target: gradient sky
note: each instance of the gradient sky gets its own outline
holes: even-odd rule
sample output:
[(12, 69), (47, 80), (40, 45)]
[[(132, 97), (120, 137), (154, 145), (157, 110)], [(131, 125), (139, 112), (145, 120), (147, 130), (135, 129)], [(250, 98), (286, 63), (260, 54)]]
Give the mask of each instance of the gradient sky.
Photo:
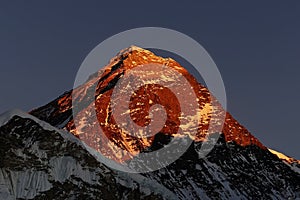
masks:
[(19, 108), (27, 111), (46, 103), (72, 88), (76, 73), (85, 56), (98, 44), (109, 36), (128, 29), (146, 26), (155, 26), (169, 28), (185, 33), (199, 42), (210, 54), (216, 63), (223, 77), (227, 93), (228, 109), (238, 121), (246, 127), (267, 146), (300, 159), (300, 137), (298, 125), (300, 125), (300, 45), (300, 1), (258, 1), (254, 2), (224, 1), (209, 1), (209, 3), (178, 3), (174, 1), (114, 1), (110, 3), (99, 1), (69, 1), (9, 1), (0, 3), (0, 89), (1, 93), (0, 104), (0, 113), (12, 108)]

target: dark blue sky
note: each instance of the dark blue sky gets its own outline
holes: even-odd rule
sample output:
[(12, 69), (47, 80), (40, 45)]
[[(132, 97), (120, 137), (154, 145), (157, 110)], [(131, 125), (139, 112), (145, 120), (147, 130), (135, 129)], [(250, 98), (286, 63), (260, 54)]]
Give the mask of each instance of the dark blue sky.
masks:
[(228, 110), (257, 137), (267, 146), (273, 148), (300, 159), (299, 142), (300, 137), (298, 125), (300, 125), (300, 92), (300, 1), (258, 1), (252, 2), (226, 1), (209, 1), (209, 3), (178, 3), (174, 1), (114, 1), (110, 3), (99, 1), (69, 1), (9, 1), (0, 3), (0, 90), (2, 94), (0, 100), (0, 112), (13, 108), (28, 110), (46, 103), (64, 92), (72, 88), (76, 73), (85, 56), (98, 44), (109, 36), (128, 29), (145, 26), (154, 26), (170, 28), (187, 34), (202, 44), (210, 54), (219, 68), (225, 83), (228, 99)]

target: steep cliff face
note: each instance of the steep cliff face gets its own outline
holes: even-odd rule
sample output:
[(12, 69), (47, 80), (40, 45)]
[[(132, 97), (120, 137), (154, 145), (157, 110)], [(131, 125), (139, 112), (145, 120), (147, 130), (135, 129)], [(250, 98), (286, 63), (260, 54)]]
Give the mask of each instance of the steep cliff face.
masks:
[[(223, 117), (225, 114), (225, 122), (223, 128), (221, 129), (226, 141), (233, 141), (241, 146), (256, 145), (264, 149), (266, 148), (228, 113), (226, 113), (214, 97), (210, 95), (209, 91), (194, 78), (189, 72), (173, 59), (160, 57), (147, 50), (136, 47), (131, 47), (121, 52), (103, 69), (98, 74), (94, 74), (87, 82), (73, 91), (73, 97), (76, 104), (83, 105), (81, 109), (76, 113), (76, 118), (80, 120), (80, 127), (75, 127), (72, 115), (72, 92), (71, 90), (47, 105), (31, 111), (31, 114), (59, 128), (64, 128), (80, 138), (91, 138), (91, 141), (85, 141), (91, 146), (104, 154), (111, 155), (116, 155), (112, 151), (112, 146), (116, 145), (123, 149), (122, 158), (112, 158), (118, 161), (121, 159), (128, 159), (152, 145), (154, 137), (138, 138), (132, 136), (123, 131), (118, 126), (111, 111), (111, 104), (110, 100), (112, 96), (114, 88), (120, 79), (134, 68), (152, 63), (166, 65), (181, 74), (189, 83), (196, 95), (199, 108), (199, 114), (191, 117), (198, 117), (199, 124), (190, 124), (186, 121), (180, 121), (181, 108), (189, 106), (188, 101), (179, 103), (176, 99), (176, 97), (168, 87), (181, 88), (180, 82), (174, 74), (169, 74), (168, 78), (156, 71), (144, 71), (144, 76), (151, 76), (155, 79), (160, 79), (167, 87), (155, 84), (145, 84), (145, 86), (138, 89), (131, 98), (130, 110), (129, 110), (131, 117), (137, 125), (144, 126), (149, 124), (149, 109), (152, 105), (159, 104), (165, 107), (167, 114), (167, 119), (165, 124), (160, 132), (167, 135), (175, 135), (179, 129), (187, 128), (191, 133), (193, 129), (197, 129), (197, 134), (190, 137), (195, 141), (203, 141), (206, 135), (220, 131), (220, 128), (223, 124)], [(91, 116), (95, 108), (97, 116)], [(96, 88), (93, 92), (91, 88)], [(95, 144), (95, 138), (98, 138)], [(100, 126), (95, 125), (97, 122)]]

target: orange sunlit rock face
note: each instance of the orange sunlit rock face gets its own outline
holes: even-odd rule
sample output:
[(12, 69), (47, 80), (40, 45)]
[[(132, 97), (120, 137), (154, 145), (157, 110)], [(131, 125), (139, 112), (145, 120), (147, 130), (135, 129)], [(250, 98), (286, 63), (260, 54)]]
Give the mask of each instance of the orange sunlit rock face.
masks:
[(161, 132), (166, 134), (170, 134), (178, 132), (180, 121), (179, 117), (181, 112), (180, 104), (175, 96), (169, 88), (163, 87), (159, 85), (154, 84), (152, 85), (146, 85), (142, 87), (133, 94), (131, 98), (131, 102), (129, 106), (130, 111), (130, 115), (134, 122), (140, 126), (146, 126), (150, 124), (149, 113), (150, 107), (156, 104), (163, 105), (167, 113), (167, 119), (164, 126), (161, 131)]
[[(164, 134), (171, 135), (175, 137), (179, 136), (178, 133), (187, 134), (179, 131), (185, 129), (196, 130), (197, 134), (189, 136), (196, 141), (201, 141), (205, 139), (206, 135), (222, 130), (226, 141), (233, 141), (242, 146), (252, 145), (256, 145), (262, 148), (266, 148), (230, 115), (222, 107), (214, 97), (210, 95), (209, 90), (199, 83), (189, 72), (173, 59), (160, 57), (155, 55), (150, 51), (134, 47), (125, 50), (112, 59), (110, 63), (97, 75), (92, 76), (85, 84), (75, 89), (73, 93), (73, 97), (76, 102), (88, 102), (76, 115), (76, 119), (79, 120), (76, 127), (75, 127), (73, 118), (68, 121), (65, 128), (80, 138), (84, 138), (85, 142), (92, 147), (108, 157), (120, 162), (126, 161), (139, 153), (146, 148), (151, 146), (154, 136), (137, 138), (125, 132), (118, 127), (112, 113), (110, 100), (116, 83), (128, 72), (138, 66), (154, 63), (165, 65), (175, 70), (183, 76), (189, 83), (197, 98), (198, 108), (197, 115), (190, 117), (198, 120), (197, 124), (188, 123), (186, 119), (181, 119), (181, 112), (189, 106), (187, 101), (179, 102), (174, 93), (167, 87), (157, 84), (147, 84), (137, 90), (130, 97), (130, 104), (126, 105), (129, 109), (128, 113), (133, 121), (138, 125), (142, 127), (147, 126), (150, 122), (149, 110), (153, 105), (158, 104), (162, 105), (166, 110), (167, 118), (165, 123), (160, 132)], [(58, 100), (58, 103), (61, 108), (59, 112), (65, 112), (71, 108), (71, 95), (65, 95)], [(161, 73), (151, 73), (152, 78), (161, 78)], [(172, 87), (177, 88), (181, 88), (180, 84), (173, 80)], [(96, 86), (96, 91), (88, 91), (92, 85)], [(168, 77), (165, 77), (164, 83), (168, 84)], [(96, 117), (93, 113), (92, 110), (96, 110)], [(225, 114), (225, 120), (221, 118)]]

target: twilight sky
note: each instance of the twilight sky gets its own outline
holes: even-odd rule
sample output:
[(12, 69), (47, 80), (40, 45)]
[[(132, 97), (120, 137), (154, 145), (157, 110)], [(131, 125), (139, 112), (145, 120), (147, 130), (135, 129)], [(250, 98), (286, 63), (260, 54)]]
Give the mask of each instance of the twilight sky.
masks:
[(110, 3), (99, 1), (67, 1), (9, 1), (0, 3), (0, 89), (1, 93), (0, 104), (0, 113), (12, 108), (19, 108), (27, 111), (44, 104), (57, 97), (65, 91), (72, 88), (77, 70), (85, 57), (95, 46), (108, 37), (128, 29), (146, 26), (153, 26), (169, 28), (185, 33), (199, 42), (209, 53), (217, 65), (222, 75), (226, 87), (228, 107), (229, 112), (242, 124), (246, 127), (267, 146), (300, 159), (300, 135), (298, 125), (300, 125), (300, 30), (300, 1), (252, 1), (247, 3), (236, 1), (209, 1), (209, 3), (178, 3), (174, 1), (110, 1)]

